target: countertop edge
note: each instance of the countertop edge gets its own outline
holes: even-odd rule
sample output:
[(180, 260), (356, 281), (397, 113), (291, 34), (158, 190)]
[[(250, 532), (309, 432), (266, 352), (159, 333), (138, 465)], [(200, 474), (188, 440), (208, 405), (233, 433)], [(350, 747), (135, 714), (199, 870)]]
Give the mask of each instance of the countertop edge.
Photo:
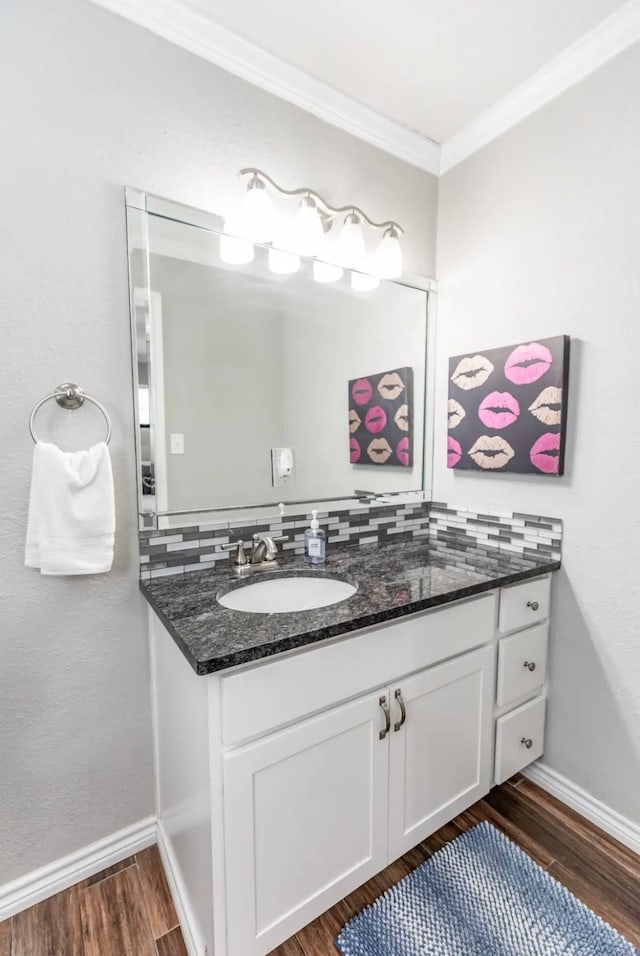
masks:
[(173, 638), (186, 660), (199, 677), (266, 659), (291, 650), (296, 650), (369, 627), (382, 624), (494, 590), (529, 579), (543, 576), (561, 568), (561, 560), (553, 560), (539, 567), (507, 573), (492, 580), (466, 586), (421, 600), (369, 614), (362, 615), (340, 623), (276, 641), (202, 661), (195, 659), (182, 640), (177, 630), (156, 604), (146, 588), (143, 580), (139, 580), (139, 589), (150, 607)]

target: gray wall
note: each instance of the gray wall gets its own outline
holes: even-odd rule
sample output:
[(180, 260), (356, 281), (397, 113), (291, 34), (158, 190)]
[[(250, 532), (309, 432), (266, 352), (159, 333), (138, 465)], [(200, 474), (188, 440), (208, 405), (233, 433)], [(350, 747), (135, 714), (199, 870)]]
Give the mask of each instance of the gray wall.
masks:
[[(640, 563), (640, 442), (638, 438), (638, 357), (640, 353), (640, 122), (640, 47), (635, 47), (453, 170), (441, 180), (438, 240), (439, 307), (436, 457), (434, 499), (561, 516), (565, 522), (563, 569), (556, 582), (546, 763), (618, 811), (640, 823), (640, 647), (637, 585)], [(445, 463), (447, 356), (562, 333), (572, 335), (566, 476), (556, 479), (446, 472)]]
[[(0, 6), (0, 83), (4, 93), (0, 135), (3, 157), (1, 234), (3, 275), (1, 286), (0, 425), (3, 441), (2, 499), (4, 523), (0, 540), (2, 635), (0, 642), (0, 885), (154, 812), (147, 648), (143, 607), (137, 592), (135, 490), (123, 183), (218, 212), (238, 190), (237, 170), (247, 164), (265, 167), (286, 185), (311, 185), (336, 203), (357, 202), (375, 219), (395, 218), (406, 227), (406, 267), (412, 272), (434, 274), (436, 180), (83, 0), (23, 0)], [(32, 405), (56, 384), (71, 377), (108, 405), (114, 424), (112, 450), (117, 487), (118, 528), (115, 567), (111, 574), (93, 579), (46, 579), (22, 566), (31, 452), (26, 422)], [(79, 426), (80, 412), (64, 423), (70, 447), (94, 438), (96, 431)], [(42, 433), (55, 439), (60, 414), (42, 422)]]

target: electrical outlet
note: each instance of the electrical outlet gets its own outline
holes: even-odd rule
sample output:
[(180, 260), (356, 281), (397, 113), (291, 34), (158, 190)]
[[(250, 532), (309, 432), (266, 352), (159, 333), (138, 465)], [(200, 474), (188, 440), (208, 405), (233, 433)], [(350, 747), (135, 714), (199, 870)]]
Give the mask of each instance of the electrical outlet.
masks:
[(289, 448), (271, 448), (271, 460), (272, 482), (273, 487), (280, 487), (284, 485), (291, 485), (295, 483), (294, 449)]

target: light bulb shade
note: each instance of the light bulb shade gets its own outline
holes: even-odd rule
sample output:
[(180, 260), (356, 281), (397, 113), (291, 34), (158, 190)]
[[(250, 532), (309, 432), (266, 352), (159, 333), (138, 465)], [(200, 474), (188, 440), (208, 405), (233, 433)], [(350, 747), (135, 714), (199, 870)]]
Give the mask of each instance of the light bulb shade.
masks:
[(322, 262), (316, 260), (313, 264), (313, 276), (316, 281), (320, 283), (327, 284), (338, 281), (342, 278), (344, 271), (342, 267), (329, 263)]
[(276, 274), (285, 275), (289, 275), (294, 273), (300, 268), (300, 257), (296, 254), (277, 249), (271, 248), (268, 253), (268, 263), (270, 271)]
[(334, 258), (343, 266), (349, 268), (363, 268), (366, 256), (366, 248), (364, 235), (359, 217), (352, 213), (347, 216), (336, 241)]
[(252, 243), (244, 239), (231, 235), (226, 235), (222, 234), (220, 237), (220, 257), (223, 262), (230, 264), (238, 265), (250, 263), (254, 257), (254, 247)]
[(402, 273), (403, 266), (402, 257), (402, 253), (397, 230), (392, 227), (386, 230), (376, 251), (375, 264), (375, 268), (376, 274), (382, 278), (389, 279), (398, 278)]
[(260, 179), (254, 177), (247, 187), (247, 191), (244, 197), (240, 214), (240, 222), (244, 238), (256, 243), (269, 243), (273, 238), (276, 221), (274, 206), (269, 193)]
[(320, 216), (315, 201), (306, 195), (302, 200), (296, 215), (293, 228), (293, 240), (295, 244), (295, 251), (301, 255), (311, 257), (317, 255), (323, 243), (324, 233)]
[(379, 277), (357, 272), (352, 272), (350, 281), (352, 289), (355, 291), (364, 292), (373, 291), (379, 286), (380, 282)]

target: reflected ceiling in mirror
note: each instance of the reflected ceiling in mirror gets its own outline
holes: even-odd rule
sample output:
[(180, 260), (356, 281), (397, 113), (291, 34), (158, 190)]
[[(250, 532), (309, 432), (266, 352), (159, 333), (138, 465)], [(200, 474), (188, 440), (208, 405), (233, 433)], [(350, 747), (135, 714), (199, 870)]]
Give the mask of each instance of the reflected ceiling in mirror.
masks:
[(252, 261), (230, 263), (229, 238), (221, 235), (219, 217), (127, 190), (127, 211), (137, 423), (139, 510), (142, 515), (179, 515), (196, 521), (209, 511), (251, 508), (260, 505), (351, 501), (365, 492), (378, 496), (420, 493), (425, 489), (425, 396), (429, 282), (380, 281), (313, 259), (294, 260), (268, 247), (254, 246)]

